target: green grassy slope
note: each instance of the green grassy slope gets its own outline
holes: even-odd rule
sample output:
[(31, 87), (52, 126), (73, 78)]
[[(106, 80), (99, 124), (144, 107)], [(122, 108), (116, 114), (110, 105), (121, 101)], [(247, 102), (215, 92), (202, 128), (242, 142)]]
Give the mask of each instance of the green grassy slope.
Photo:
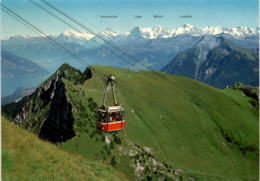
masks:
[[(78, 131), (77, 136), (60, 146), (64, 148), (81, 154), (95, 160), (103, 159), (110, 163), (116, 160), (115, 168), (126, 173), (130, 180), (133, 178), (133, 168), (128, 165), (130, 161), (128, 156), (121, 154), (123, 149), (127, 148), (132, 149), (133, 143), (143, 147), (148, 147), (157, 159), (176, 169), (181, 169), (186, 177), (191, 176), (197, 180), (258, 180), (258, 110), (250, 104), (250, 98), (243, 95), (241, 91), (232, 89), (220, 90), (194, 80), (183, 77), (156, 72), (133, 72), (128, 70), (109, 67), (96, 66), (95, 69), (106, 74), (113, 74), (119, 83), (116, 89), (119, 100), (126, 110), (126, 116), (127, 124), (125, 130), (117, 133), (100, 134), (95, 131), (95, 117), (90, 107), (96, 107), (91, 105), (101, 102), (103, 91), (103, 81), (94, 73), (93, 77), (82, 85), (75, 85), (69, 81), (63, 80), (66, 86), (68, 98), (74, 107), (73, 114), (76, 119), (75, 123)], [(113, 144), (108, 145), (104, 144), (104, 136), (109, 137)], [(81, 125), (85, 125), (83, 131)]]
[(116, 171), (112, 167), (99, 162), (93, 162), (77, 154), (68, 152), (59, 148), (56, 146), (44, 141), (40, 140), (32, 133), (30, 133), (3, 118), (2, 119), (2, 179), (5, 181), (41, 181), (45, 180), (66, 181), (68, 180), (73, 181), (86, 180), (90, 181), (103, 180), (126, 180), (123, 174)]

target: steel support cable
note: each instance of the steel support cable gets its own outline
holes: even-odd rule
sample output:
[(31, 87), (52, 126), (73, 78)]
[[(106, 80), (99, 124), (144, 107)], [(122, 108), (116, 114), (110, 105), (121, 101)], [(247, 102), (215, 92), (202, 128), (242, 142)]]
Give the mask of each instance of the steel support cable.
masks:
[[(61, 48), (67, 51), (72, 55), (74, 55), (74, 53), (69, 50), (48, 36), (46, 36), (46, 34), (39, 29), (34, 26), (23, 18), (17, 14), (7, 7), (1, 3), (1, 7), (3, 11), (13, 18), (21, 23), (36, 33), (42, 35), (44, 35), (47, 40), (52, 40), (51, 42), (59, 48)], [(57, 128), (56, 125), (50, 122), (48, 123), (53, 127)], [(52, 131), (53, 132), (59, 131), (57, 132), (62, 133), (63, 136), (64, 132), (60, 132), (59, 128), (58, 130)], [(81, 60), (87, 64), (88, 63), (83, 60), (81, 58)], [(76, 58), (80, 58), (81, 57), (75, 56)], [(105, 76), (102, 72), (102, 76), (101, 77)], [(99, 73), (95, 70), (93, 70), (97, 73)], [(101, 80), (103, 80), (102, 77)], [(85, 65), (84, 63), (83, 65)], [(98, 75), (100, 74), (96, 74)]]
[(74, 18), (73, 18), (66, 13), (59, 9), (53, 5), (44, 0), (40, 0), (44, 3), (51, 8), (55, 10), (73, 22), (77, 24), (81, 27), (86, 30), (90, 33), (94, 35), (99, 38), (107, 44), (110, 45), (110, 46), (124, 54), (133, 60), (137, 63), (141, 65), (145, 68), (149, 70), (154, 71), (151, 68), (144, 64), (140, 61), (138, 60), (133, 56), (121, 49), (116, 46), (112, 43), (107, 40), (106, 38), (101, 35), (98, 34), (91, 30), (85, 25), (84, 25)]
[[(96, 33), (85, 26), (81, 23), (76, 20), (65, 13), (53, 5), (52, 5), (44, 0), (40, 0), (48, 6), (61, 14), (69, 19), (73, 22), (77, 24), (88, 31), (94, 35), (97, 35), (99, 37)], [(148, 69), (152, 71), (155, 71), (153, 70), (148, 67), (145, 67)], [(114, 45), (112, 46), (116, 47), (117, 50), (121, 50), (118, 48)], [(171, 80), (167, 80), (168, 82), (173, 83)], [(105, 41), (105, 43), (111, 44), (110, 43), (110, 42)], [(136, 68), (140, 70), (143, 70), (138, 67)], [(29, 0), (31, 1), (33, 0)], [(145, 64), (144, 66), (146, 66)]]
[[(54, 17), (65, 24), (73, 29), (84, 36), (84, 37), (89, 38), (84, 34), (85, 33), (79, 30), (79, 29), (67, 22), (63, 19), (54, 14), (38, 3), (32, 0), (28, 0), (32, 3), (37, 7), (41, 9), (50, 15)], [(135, 67), (136, 68), (138, 69), (136, 70), (142, 70), (134, 63), (129, 63), (129, 62), (125, 57), (121, 56), (120, 55), (116, 53), (112, 50), (107, 47), (106, 47), (102, 44), (92, 38), (89, 40), (92, 41), (106, 50), (117, 57), (125, 62), (130, 65)], [(101, 36), (103, 35), (98, 35)]]
[[(56, 47), (61, 48), (77, 59), (83, 65), (91, 66), (91, 64), (90, 64), (83, 59), (81, 57), (74, 53), (70, 50), (64, 46), (48, 35), (38, 28), (22, 17), (13, 11), (2, 3), (1, 2), (1, 6), (7, 10), (14, 15), (16, 20), (19, 19), (23, 22), (24, 25), (27, 24), (26, 26), (28, 27), (28, 26), (32, 27), (30, 29), (38, 32), (38, 34), (44, 35), (44, 38), (48, 38), (46, 39), (53, 43)], [(98, 72), (101, 74), (101, 77), (105, 76), (102, 72)]]
[[(175, 115), (171, 112), (167, 110), (166, 110), (159, 105), (160, 104), (155, 103), (149, 99), (143, 96), (135, 91), (132, 90), (127, 87), (124, 87), (127, 89), (133, 92), (140, 97), (144, 98), (145, 99), (149, 100), (150, 103), (158, 107), (162, 110), (176, 117), (176, 115)], [(39, 32), (49, 38), (48, 39), (50, 38), (50, 37), (46, 35), (46, 34), (37, 28), (37, 30), (39, 30)], [(30, 23), (29, 22), (25, 20), (25, 22), (28, 22), (29, 25), (33, 27), (36, 27), (34, 26)], [(56, 45), (57, 44), (59, 45), (59, 43), (57, 42), (51, 38), (52, 40), (52, 42), (54, 41)], [(95, 71), (97, 74), (98, 76), (99, 74), (99, 72), (95, 70)], [(7, 7), (2, 4), (0, 5), (4, 7), (7, 8)], [(83, 61), (84, 62), (88, 65), (90, 65), (87, 62)], [(69, 52), (74, 55), (74, 53), (70, 51)], [(13, 12), (16, 16), (17, 14), (12, 11), (10, 12)], [(58, 46), (58, 47), (63, 48), (63, 46)], [(81, 58), (77, 56), (76, 56), (76, 58)], [(102, 74), (102, 77), (104, 76), (103, 72)], [(118, 85), (122, 86), (121, 84)], [(20, 17), (19, 14), (18, 17)], [(23, 17), (22, 20), (24, 20)], [(100, 79), (103, 80), (102, 78)], [(182, 118), (177, 118), (180, 119)]]

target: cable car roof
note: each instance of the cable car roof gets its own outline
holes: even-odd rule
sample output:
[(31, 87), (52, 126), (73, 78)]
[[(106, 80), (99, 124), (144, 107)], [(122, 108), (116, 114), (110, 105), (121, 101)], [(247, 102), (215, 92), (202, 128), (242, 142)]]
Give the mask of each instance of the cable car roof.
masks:
[(104, 109), (99, 109), (99, 111), (104, 112), (117, 112), (121, 111), (119, 112), (123, 111), (123, 108), (120, 106), (109, 106), (111, 107), (107, 107)]

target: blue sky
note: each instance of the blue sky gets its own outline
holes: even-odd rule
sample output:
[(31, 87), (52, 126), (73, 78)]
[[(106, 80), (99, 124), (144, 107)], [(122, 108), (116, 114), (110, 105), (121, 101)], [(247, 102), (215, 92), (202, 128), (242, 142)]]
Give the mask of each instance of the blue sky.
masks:
[[(150, 27), (157, 25), (161, 25), (170, 28), (175, 28), (184, 24), (191, 24), (196, 27), (211, 26), (243, 26), (254, 27), (258, 26), (258, 0), (46, 0), (53, 4), (79, 20), (90, 28), (96, 32), (109, 28), (117, 32), (123, 32), (128, 31), (135, 26)], [(71, 29), (32, 4), (27, 0), (2, 0), (2, 3), (47, 33), (59, 33), (68, 29)], [(1, 37), (17, 34), (35, 35), (36, 34), (3, 12), (1, 12)], [(112, 15), (119, 16), (116, 18), (100, 18), (101, 15), (107, 16)], [(183, 15), (189, 15), (193, 18), (179, 18)], [(163, 15), (163, 18), (153, 18), (154, 15)], [(137, 19), (133, 16), (139, 15), (143, 18)]]

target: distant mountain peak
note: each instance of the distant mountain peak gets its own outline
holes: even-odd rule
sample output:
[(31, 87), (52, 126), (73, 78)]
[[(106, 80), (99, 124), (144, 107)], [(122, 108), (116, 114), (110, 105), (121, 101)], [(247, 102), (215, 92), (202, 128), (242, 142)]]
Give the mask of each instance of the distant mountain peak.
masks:
[(135, 26), (130, 32), (135, 33), (135, 32), (140, 33), (141, 32), (141, 28), (139, 26)]
[(183, 28), (187, 28), (188, 29), (193, 28), (193, 25), (189, 24), (185, 24), (184, 23)]
[(51, 78), (47, 81), (56, 79), (56, 82), (59, 79), (63, 78), (68, 80), (77, 84), (77, 83), (81, 83), (90, 78), (91, 78), (92, 74), (90, 69), (88, 67), (82, 74), (82, 72), (66, 63), (62, 65), (57, 69), (57, 71), (50, 77)]
[(224, 40), (222, 36), (216, 37), (217, 36), (208, 35), (204, 35), (198, 42), (196, 45), (198, 47), (206, 47), (208, 49), (212, 49), (219, 45)]
[(160, 25), (157, 25), (152, 28), (152, 29), (157, 32), (168, 31), (169, 29), (165, 27)]
[(142, 28), (138, 27), (138, 26), (133, 28), (130, 32), (128, 36), (130, 37), (141, 38), (147, 39), (164, 38), (168, 38), (172, 36), (172, 31), (169, 29), (160, 25), (157, 25), (151, 28)]
[[(22, 125), (28, 129), (32, 130), (42, 138), (56, 143), (65, 141), (75, 136), (75, 130), (73, 126), (73, 123), (75, 119), (72, 113), (73, 105), (71, 99), (68, 98), (67, 93), (71, 91), (70, 86), (66, 86), (66, 82), (68, 82), (74, 86), (81, 84), (92, 76), (91, 70), (88, 67), (83, 73), (68, 64), (62, 64), (57, 70), (57, 71), (41, 84), (37, 88), (34, 93), (18, 101), (17, 107), (17, 114), (12, 114), (13, 120), (17, 124)], [(43, 111), (42, 114), (35, 115), (34, 113)], [(50, 127), (53, 131), (51, 134), (49, 131)], [(28, 124), (31, 122), (35, 122), (35, 124)]]
[(99, 33), (100, 34), (104, 36), (109, 37), (117, 36), (119, 34), (117, 33), (111, 29), (109, 28), (106, 29), (106, 30)]
[(58, 35), (57, 37), (70, 37), (78, 39), (84, 39), (88, 40), (93, 38), (94, 36), (94, 35), (87, 33), (83, 32), (85, 33), (80, 33), (70, 30), (66, 30), (68, 31), (65, 31)]
[(142, 38), (141, 30), (140, 27), (137, 26), (133, 28), (130, 32), (129, 36), (131, 37), (138, 38)]

